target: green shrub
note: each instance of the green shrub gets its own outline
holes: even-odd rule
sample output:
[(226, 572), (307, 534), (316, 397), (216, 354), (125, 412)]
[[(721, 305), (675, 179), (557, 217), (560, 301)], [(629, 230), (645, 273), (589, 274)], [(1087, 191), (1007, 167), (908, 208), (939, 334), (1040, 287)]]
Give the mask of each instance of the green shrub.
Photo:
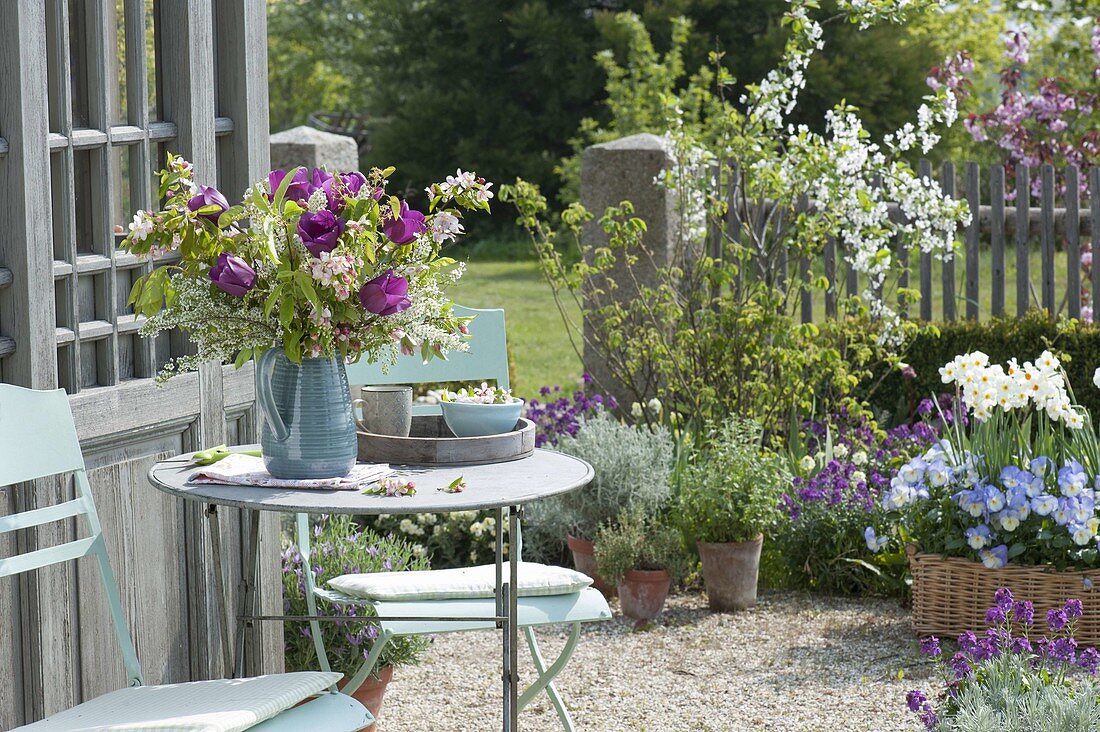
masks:
[(685, 533), (693, 543), (700, 542), (716, 543), (749, 541), (759, 534), (771, 532), (783, 517), (780, 507), (781, 493), (791, 480), (786, 460), (763, 449), (761, 425), (751, 421), (733, 418), (712, 430), (692, 464), (685, 469), (680, 487), (679, 510)]
[(921, 399), (946, 391), (937, 370), (957, 355), (979, 350), (987, 354), (991, 362), (1002, 363), (1013, 357), (1029, 361), (1048, 348), (1060, 357), (1070, 383), (1079, 385), (1076, 400), (1094, 415), (1100, 414), (1100, 391), (1090, 387), (1093, 372), (1100, 363), (1100, 328), (1065, 319), (1053, 320), (1044, 311), (1032, 310), (1023, 319), (999, 318), (984, 322), (960, 321), (937, 324), (936, 328), (916, 334), (910, 341), (902, 358), (915, 371), (915, 379), (906, 379), (896, 370), (879, 369), (874, 378), (865, 383), (878, 385), (862, 394), (880, 414), (889, 413), (890, 422), (907, 421)]
[[(317, 587), (340, 574), (429, 569), (428, 561), (407, 542), (392, 536), (384, 537), (372, 531), (362, 530), (350, 516), (325, 516), (315, 525), (311, 539), (311, 562)], [(349, 606), (320, 603), (319, 614), (342, 617), (347, 619), (320, 623), (327, 652), (333, 670), (344, 674), (347, 679), (356, 672), (379, 634), (378, 626), (363, 619), (375, 614), (368, 605)], [(284, 609), (287, 615), (308, 615), (303, 558), (296, 545), (287, 543), (283, 551)], [(309, 628), (305, 623), (287, 622), (284, 627), (286, 671), (317, 670), (319, 665)], [(415, 636), (400, 636), (391, 640), (381, 654), (377, 667), (418, 664), (431, 642), (427, 638)]]
[(408, 542), (416, 555), (428, 557), (433, 568), (440, 569), (464, 567), (495, 561), (496, 521), (491, 511), (461, 511), (450, 513), (426, 513), (407, 515), (382, 514), (377, 516), (366, 517), (366, 525), (378, 534), (396, 536)]
[(668, 430), (662, 427), (650, 428), (623, 424), (604, 411), (585, 422), (575, 437), (563, 437), (557, 446), (560, 451), (582, 459), (592, 465), (595, 475), (593, 481), (583, 488), (533, 504), (528, 510), (525, 525), (525, 556), (552, 559), (559, 555), (567, 533), (586, 539), (595, 539), (600, 526), (615, 523), (620, 515), (635, 508), (651, 515), (668, 500), (670, 493), (670, 476), (673, 457), (673, 440)]
[(641, 511), (635, 510), (620, 518), (616, 525), (604, 525), (598, 532), (596, 543), (596, 557), (601, 575), (617, 585), (631, 570), (666, 570), (675, 582), (686, 573), (687, 563), (681, 544), (679, 532), (662, 520), (645, 516)]

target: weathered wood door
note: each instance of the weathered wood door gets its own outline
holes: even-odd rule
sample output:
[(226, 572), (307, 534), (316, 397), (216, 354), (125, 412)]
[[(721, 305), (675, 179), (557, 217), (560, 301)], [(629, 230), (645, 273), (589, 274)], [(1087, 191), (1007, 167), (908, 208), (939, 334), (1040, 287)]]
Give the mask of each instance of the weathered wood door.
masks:
[[(235, 197), (267, 170), (268, 138), (265, 1), (257, 0), (0, 0), (0, 381), (35, 388), (65, 388), (69, 394), (131, 629), (149, 684), (222, 675), (216, 620), (219, 609), (210, 578), (210, 547), (201, 506), (185, 506), (149, 487), (145, 472), (158, 457), (227, 442), (249, 441), (256, 432), (252, 370), (212, 365), (159, 386), (152, 379), (163, 361), (189, 347), (185, 338), (173, 336), (149, 343), (136, 334), (141, 322), (125, 303), (134, 278), (151, 265), (115, 249), (135, 209), (156, 206), (153, 172), (169, 149), (193, 161), (199, 179)], [(7, 729), (124, 685), (121, 661), (107, 628), (106, 608), (92, 564), (0, 580), (0, 728)], [(66, 479), (0, 488), (0, 512), (57, 502), (71, 489)], [(261, 593), (267, 610), (281, 605), (274, 520), (265, 520)], [(231, 589), (239, 578), (244, 526), (236, 512), (225, 512), (224, 553)], [(61, 521), (29, 534), (0, 539), (0, 552), (56, 544), (75, 529)], [(267, 626), (251, 669), (281, 669), (281, 627)]]

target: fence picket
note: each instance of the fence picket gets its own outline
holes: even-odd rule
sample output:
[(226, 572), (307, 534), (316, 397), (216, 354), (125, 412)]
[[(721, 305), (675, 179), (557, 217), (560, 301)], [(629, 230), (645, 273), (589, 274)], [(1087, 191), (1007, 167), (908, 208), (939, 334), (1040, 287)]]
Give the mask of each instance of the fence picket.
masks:
[[(1089, 182), (1089, 198), (1091, 210), (1090, 227), (1090, 244), (1092, 256), (1096, 256), (1100, 247), (1100, 165), (1090, 168)], [(1100, 267), (1093, 261), (1091, 268), (1092, 294), (1091, 292), (1092, 312), (1094, 319), (1100, 312)]]
[(1052, 164), (1043, 164), (1041, 168), (1041, 207), (1042, 215), (1040, 227), (1041, 259), (1041, 306), (1053, 315), (1056, 311), (1057, 307), (1055, 300), (1054, 273), (1054, 172)]
[[(904, 240), (891, 243), (900, 269), (896, 283), (899, 290), (909, 289), (911, 280), (919, 275), (919, 318), (928, 321), (934, 317), (933, 298), (942, 297), (939, 318), (947, 322), (960, 317), (956, 288), (964, 287), (965, 317), (976, 321), (986, 312), (996, 317), (1005, 316), (1008, 303), (1008, 247), (1015, 247), (1015, 315), (1021, 318), (1031, 305), (1040, 305), (1051, 313), (1065, 312), (1074, 319), (1100, 310), (1100, 268), (1081, 263), (1100, 241), (1096, 233), (1100, 216), (1100, 166), (1085, 170), (1069, 165), (1064, 171), (1066, 190), (1060, 208), (1056, 208), (1059, 174), (1049, 163), (1039, 168), (1038, 206), (1032, 207), (1033, 168), (1016, 165), (1014, 182), (1009, 182), (1002, 164), (988, 167), (988, 203), (982, 203), (984, 181), (979, 163), (966, 162), (962, 196), (972, 217), (963, 234), (964, 273), (957, 273), (952, 259), (940, 264), (941, 293), (933, 291), (933, 254), (921, 250), (917, 263)], [(776, 286), (783, 288), (799, 283), (798, 308), (802, 322), (814, 321), (814, 292), (806, 286), (813, 279), (818, 263), (803, 254), (795, 258), (782, 248), (758, 251), (755, 241), (745, 241), (750, 259), (744, 266), (771, 278)], [(706, 249), (710, 255), (721, 255), (721, 241), (738, 240), (754, 233), (745, 228), (762, 219), (770, 204), (746, 201), (734, 178), (729, 183), (730, 204), (723, 233), (721, 221), (708, 222)], [(836, 317), (841, 296), (858, 296), (862, 285), (870, 285), (851, 265), (841, 242), (830, 236), (821, 255), (829, 286), (825, 294), (825, 317)], [(797, 227), (798, 218), (815, 205), (804, 193), (790, 210), (772, 212), (767, 227)], [(943, 194), (957, 199), (956, 165), (947, 160), (940, 169), (939, 186)], [(1057, 291), (1062, 284), (1056, 271), (1056, 252), (1064, 244), (1067, 260), (1064, 293)], [(1030, 255), (1037, 243), (1040, 251), (1040, 270), (1034, 287), (1031, 282)], [(912, 301), (899, 292), (896, 297), (899, 312), (908, 316)], [(921, 159), (918, 170), (922, 178), (933, 180), (932, 163)], [(903, 211), (894, 204), (889, 211), (891, 222), (905, 222)], [(989, 294), (982, 293), (982, 267), (989, 267)], [(989, 263), (983, 264), (983, 238), (988, 231)], [(1083, 211), (1081, 196), (1088, 194), (1088, 204)], [(1092, 290), (1086, 302), (1082, 290)], [(983, 311), (983, 300), (990, 310)], [(879, 296), (884, 288), (876, 286)]]
[(1024, 317), (1030, 303), (1029, 270), (1030, 171), (1027, 165), (1019, 165), (1016, 170), (1016, 229), (1015, 236), (1016, 258), (1016, 271), (1017, 317)]
[(1005, 306), (1005, 171), (1002, 165), (992, 165), (990, 169), (991, 245), (991, 313), (995, 316), (1003, 316)]
[[(919, 258), (920, 264), (919, 282), (920, 294), (920, 316), (922, 320), (928, 321), (932, 320), (932, 255), (928, 252), (922, 251)], [(926, 159), (921, 159), (918, 168), (920, 177), (927, 179), (932, 178), (931, 163)]]
[(1081, 272), (1080, 244), (1079, 173), (1077, 166), (1069, 165), (1065, 172), (1065, 183), (1064, 204), (1066, 213), (1065, 220), (1066, 253), (1067, 261), (1067, 277), (1066, 292), (1068, 316), (1075, 318), (1081, 317)]
[(971, 221), (966, 233), (965, 285), (966, 305), (966, 318), (975, 320), (979, 319), (980, 255), (979, 251), (981, 218), (980, 213), (980, 180), (979, 167), (976, 162), (968, 162), (966, 166), (966, 196), (971, 215)]
[[(813, 321), (813, 294), (809, 286), (812, 278), (811, 263), (807, 256), (803, 255), (799, 260), (799, 273), (802, 289), (800, 294), (801, 316), (802, 323), (809, 323)], [(798, 198), (795, 220), (795, 225), (798, 226), (798, 217), (804, 214), (809, 209), (809, 200), (807, 194), (803, 194)]]
[[(955, 286), (955, 263), (953, 257), (942, 262), (941, 271), (942, 293), (942, 320), (947, 321), (952, 321), (956, 319)], [(955, 198), (955, 168), (953, 162), (945, 161), (941, 169), (941, 190), (946, 195)]]

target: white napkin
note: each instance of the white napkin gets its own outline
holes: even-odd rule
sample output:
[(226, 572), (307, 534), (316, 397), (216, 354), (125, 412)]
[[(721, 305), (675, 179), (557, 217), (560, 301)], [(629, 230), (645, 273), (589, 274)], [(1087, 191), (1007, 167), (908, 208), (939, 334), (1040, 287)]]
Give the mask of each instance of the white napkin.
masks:
[(211, 483), (252, 486), (323, 490), (353, 490), (362, 489), (395, 472), (387, 464), (356, 464), (347, 476), (319, 479), (298, 480), (277, 478), (266, 472), (262, 457), (234, 453), (211, 465), (204, 467), (190, 476), (189, 481), (193, 483)]

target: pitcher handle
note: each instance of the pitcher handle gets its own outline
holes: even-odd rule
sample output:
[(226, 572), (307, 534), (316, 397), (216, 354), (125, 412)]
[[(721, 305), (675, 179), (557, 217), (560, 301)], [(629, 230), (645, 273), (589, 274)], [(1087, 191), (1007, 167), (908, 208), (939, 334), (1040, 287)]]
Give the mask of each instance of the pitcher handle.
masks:
[(284, 442), (289, 436), (289, 432), (275, 404), (271, 386), (271, 378), (274, 365), (273, 358), (282, 350), (278, 348), (272, 348), (267, 350), (261, 355), (256, 371), (256, 384), (257, 402), (264, 417), (272, 431), (274, 437), (277, 442)]

